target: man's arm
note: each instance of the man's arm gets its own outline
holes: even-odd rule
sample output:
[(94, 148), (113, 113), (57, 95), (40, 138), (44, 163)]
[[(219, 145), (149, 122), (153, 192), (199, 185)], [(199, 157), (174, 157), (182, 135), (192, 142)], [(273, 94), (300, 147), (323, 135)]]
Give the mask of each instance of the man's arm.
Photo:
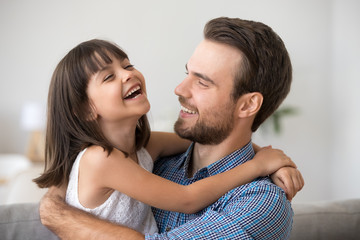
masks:
[(99, 219), (88, 213), (72, 207), (68, 205), (64, 202), (63, 197), (59, 194), (59, 190), (53, 187), (48, 192), (42, 199), (40, 203), (40, 216), (42, 224), (47, 227), (62, 239), (110, 239), (144, 240), (144, 235), (136, 231), (126, 227), (114, 224), (104, 220)]

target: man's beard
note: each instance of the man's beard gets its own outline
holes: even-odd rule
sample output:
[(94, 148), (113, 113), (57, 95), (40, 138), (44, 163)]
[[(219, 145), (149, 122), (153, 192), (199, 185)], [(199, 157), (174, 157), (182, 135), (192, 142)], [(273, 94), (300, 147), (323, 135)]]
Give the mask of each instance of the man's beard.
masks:
[[(228, 137), (234, 127), (234, 116), (235, 104), (229, 103), (218, 111), (207, 111), (203, 113), (204, 117), (198, 119), (194, 126), (187, 128), (182, 127), (185, 121), (179, 117), (174, 126), (175, 132), (181, 137), (201, 144), (208, 145), (216, 145), (220, 143)], [(179, 98), (180, 102), (183, 100)]]

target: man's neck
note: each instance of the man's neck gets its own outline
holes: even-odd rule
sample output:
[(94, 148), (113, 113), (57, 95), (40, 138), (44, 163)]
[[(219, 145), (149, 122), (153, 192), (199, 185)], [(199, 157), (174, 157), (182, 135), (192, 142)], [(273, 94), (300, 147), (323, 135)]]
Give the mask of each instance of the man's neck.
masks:
[(189, 173), (192, 176), (200, 169), (210, 165), (215, 162), (237, 150), (245, 146), (251, 139), (251, 133), (249, 134), (241, 134), (231, 135), (224, 140), (224, 141), (219, 144), (215, 145), (203, 145), (199, 143), (194, 143), (194, 148), (192, 154), (192, 158), (190, 166)]

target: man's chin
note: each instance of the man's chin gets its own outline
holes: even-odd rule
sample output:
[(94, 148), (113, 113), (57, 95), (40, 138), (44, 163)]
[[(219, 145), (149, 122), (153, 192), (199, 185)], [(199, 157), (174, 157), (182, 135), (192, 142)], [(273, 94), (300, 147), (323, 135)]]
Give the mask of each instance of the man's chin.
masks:
[(193, 137), (191, 133), (191, 129), (184, 127), (184, 122), (180, 119), (179, 119), (175, 122), (174, 127), (174, 132), (180, 137), (188, 140), (193, 141)]

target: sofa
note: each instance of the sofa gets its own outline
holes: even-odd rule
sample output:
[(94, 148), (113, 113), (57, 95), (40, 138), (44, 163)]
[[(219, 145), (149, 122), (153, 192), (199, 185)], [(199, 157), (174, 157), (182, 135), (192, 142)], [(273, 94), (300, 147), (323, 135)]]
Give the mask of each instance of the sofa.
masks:
[(294, 216), (293, 227), (290, 239), (297, 240), (307, 240), (311, 239), (322, 240), (360, 240), (360, 199), (347, 199), (349, 200), (316, 202), (308, 203), (297, 203), (293, 204)]
[[(360, 199), (349, 199), (350, 200), (316, 202), (312, 203), (293, 203), (294, 216), (293, 228), (290, 240), (309, 240), (313, 239), (320, 240), (360, 240)], [(22, 240), (51, 239), (59, 239), (40, 223), (38, 211), (38, 203), (24, 203), (22, 204), (9, 204), (0, 206), (0, 239), (3, 240), (17, 239)]]

